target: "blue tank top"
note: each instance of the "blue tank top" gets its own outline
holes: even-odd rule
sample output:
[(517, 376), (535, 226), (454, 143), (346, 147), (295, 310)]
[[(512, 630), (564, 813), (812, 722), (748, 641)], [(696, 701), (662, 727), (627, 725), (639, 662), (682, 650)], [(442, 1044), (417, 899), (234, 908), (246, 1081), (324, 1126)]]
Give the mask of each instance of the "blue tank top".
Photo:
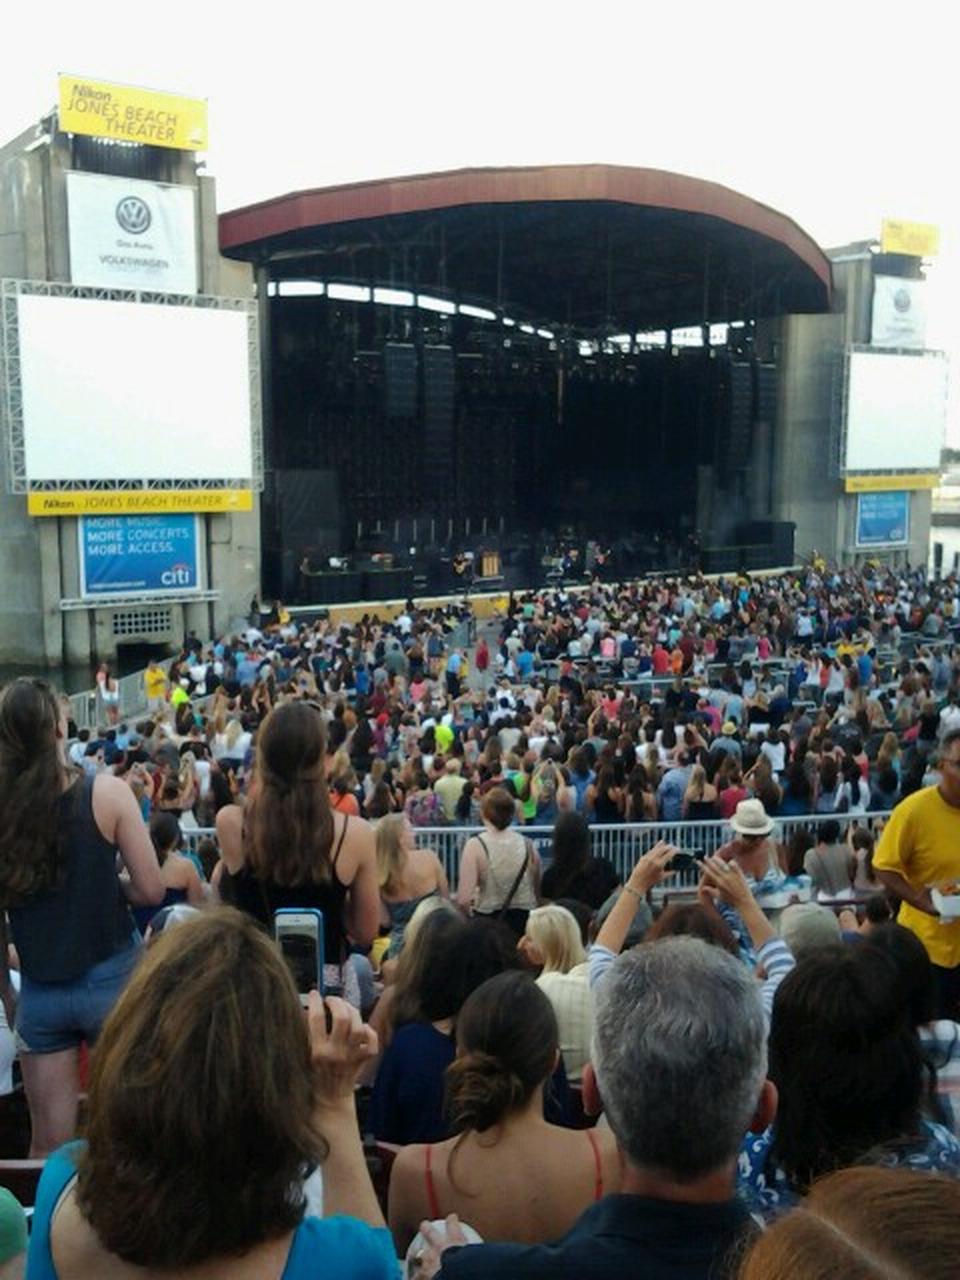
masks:
[(103, 837), (93, 815), (93, 777), (83, 777), (65, 792), (59, 800), (65, 873), (61, 886), (9, 911), (12, 936), (20, 958), (23, 974), (32, 981), (43, 983), (69, 982), (80, 978), (93, 967), (134, 944), (135, 925), (116, 872), (117, 848)]
[(397, 959), (403, 948), (405, 930), (418, 906), (422, 902), (439, 894), (439, 890), (435, 889), (428, 893), (411, 899), (392, 902), (382, 900), (390, 918), (390, 937), (388, 953), (390, 959)]
[[(398, 1266), (390, 1233), (384, 1229), (375, 1229), (349, 1216), (323, 1218), (305, 1217), (295, 1230), (281, 1280), (312, 1280), (319, 1274), (335, 1276), (344, 1280), (397, 1280)], [(29, 1246), (27, 1272), (32, 1280), (58, 1280), (51, 1249), (51, 1223), (58, 1201), (76, 1174), (75, 1157), (84, 1144), (75, 1141), (52, 1153), (46, 1163), (38, 1186)]]

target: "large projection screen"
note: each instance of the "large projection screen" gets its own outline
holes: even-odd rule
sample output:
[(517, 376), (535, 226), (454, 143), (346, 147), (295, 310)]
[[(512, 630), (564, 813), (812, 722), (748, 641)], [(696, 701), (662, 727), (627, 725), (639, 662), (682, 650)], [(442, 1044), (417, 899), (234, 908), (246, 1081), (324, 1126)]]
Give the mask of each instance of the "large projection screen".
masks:
[(27, 484), (89, 482), (250, 480), (253, 475), (252, 422), (248, 311), (67, 296), (20, 294), (17, 300), (24, 462)]
[(938, 471), (945, 432), (948, 365), (945, 358), (938, 354), (916, 356), (853, 350), (849, 355), (844, 470), (849, 471)]

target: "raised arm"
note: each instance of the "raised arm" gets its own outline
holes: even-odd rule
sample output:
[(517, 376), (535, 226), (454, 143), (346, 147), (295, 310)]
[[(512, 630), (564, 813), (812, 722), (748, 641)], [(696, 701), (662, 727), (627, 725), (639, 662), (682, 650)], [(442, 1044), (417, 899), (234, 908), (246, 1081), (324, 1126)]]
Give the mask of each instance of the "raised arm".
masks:
[(668, 874), (668, 863), (677, 850), (665, 841), (660, 841), (639, 859), (599, 932), (596, 939), (596, 945), (616, 954), (621, 950), (640, 903), (645, 900), (648, 892)]
[(376, 1032), (361, 1022), (359, 1013), (345, 1001), (331, 997), (323, 1001), (315, 991), (309, 995), (308, 1022), (312, 1058), (316, 1081), (315, 1125), (328, 1143), (329, 1151), (324, 1164), (324, 1217), (344, 1214), (356, 1217), (374, 1227), (386, 1226), (366, 1165), (356, 1118), (354, 1092), (356, 1081), (365, 1063), (376, 1056), (378, 1049)]

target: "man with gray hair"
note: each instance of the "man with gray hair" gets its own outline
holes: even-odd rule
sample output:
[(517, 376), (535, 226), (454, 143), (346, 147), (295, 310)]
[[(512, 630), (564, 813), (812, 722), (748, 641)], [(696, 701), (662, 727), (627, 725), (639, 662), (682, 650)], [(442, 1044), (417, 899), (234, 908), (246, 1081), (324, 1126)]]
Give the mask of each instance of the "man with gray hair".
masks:
[(724, 950), (687, 935), (645, 944), (619, 957), (595, 992), (594, 1081), (585, 1073), (584, 1095), (598, 1088), (625, 1164), (621, 1194), (606, 1196), (585, 1211), (571, 1231), (556, 1244), (531, 1246), (500, 1244), (466, 1246), (455, 1217), (448, 1220), (446, 1234), (421, 1224), (429, 1245), (420, 1260), (423, 1275), (440, 1274), (444, 1280), (495, 1276), (500, 1280), (618, 1280), (634, 1274), (649, 1280), (702, 1280), (722, 1274), (724, 1262), (751, 1224), (746, 1210), (734, 1194), (737, 1157), (745, 1131), (763, 1132), (772, 1122), (776, 1107), (776, 1090), (766, 1079), (766, 1026), (757, 983), (749, 969)]

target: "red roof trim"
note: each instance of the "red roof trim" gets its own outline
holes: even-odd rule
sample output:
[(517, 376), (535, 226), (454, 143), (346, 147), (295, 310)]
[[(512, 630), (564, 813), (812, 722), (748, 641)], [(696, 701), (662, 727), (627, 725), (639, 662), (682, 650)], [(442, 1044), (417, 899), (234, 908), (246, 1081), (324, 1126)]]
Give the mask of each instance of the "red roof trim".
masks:
[(607, 201), (656, 207), (716, 217), (783, 244), (817, 275), (829, 291), (831, 285), (830, 263), (814, 240), (787, 216), (718, 184), (660, 170), (599, 165), (490, 169), (471, 169), (380, 180), (293, 193), (219, 215), (220, 247), (227, 252), (293, 231), (357, 220), (470, 205), (548, 201)]

